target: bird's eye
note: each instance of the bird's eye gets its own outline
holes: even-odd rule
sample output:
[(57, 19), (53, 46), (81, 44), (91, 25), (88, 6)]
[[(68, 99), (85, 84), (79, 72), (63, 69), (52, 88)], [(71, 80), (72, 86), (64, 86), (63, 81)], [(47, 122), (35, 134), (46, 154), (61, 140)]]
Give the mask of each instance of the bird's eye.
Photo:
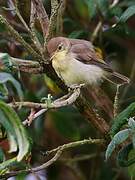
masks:
[(60, 51), (63, 50), (63, 44), (60, 44), (58, 47), (59, 52)]

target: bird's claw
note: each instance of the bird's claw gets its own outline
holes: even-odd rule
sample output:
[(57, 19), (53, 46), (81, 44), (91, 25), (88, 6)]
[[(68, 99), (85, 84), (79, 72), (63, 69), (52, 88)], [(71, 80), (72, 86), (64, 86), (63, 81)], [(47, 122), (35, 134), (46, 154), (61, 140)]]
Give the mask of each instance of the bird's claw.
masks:
[(78, 84), (74, 84), (69, 87), (68, 89), (69, 93), (71, 91), (77, 90), (75, 89), (80, 89), (80, 88), (85, 86), (84, 82), (83, 84), (79, 84), (78, 86)]

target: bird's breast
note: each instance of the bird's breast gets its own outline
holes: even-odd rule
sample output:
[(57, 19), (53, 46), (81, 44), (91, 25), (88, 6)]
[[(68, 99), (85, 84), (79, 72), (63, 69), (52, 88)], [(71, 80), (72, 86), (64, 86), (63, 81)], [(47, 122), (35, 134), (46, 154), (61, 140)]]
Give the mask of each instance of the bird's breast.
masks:
[(67, 86), (70, 86), (74, 84), (79, 84), (83, 83), (88, 84), (97, 84), (98, 81), (101, 80), (101, 79), (104, 74), (103, 70), (99, 67), (98, 66), (89, 64), (90, 65), (84, 64), (85, 63), (79, 61), (75, 59), (75, 56), (69, 56), (61, 58), (63, 56), (59, 57), (57, 56), (53, 59), (52, 63), (53, 67), (60, 78), (64, 81)]

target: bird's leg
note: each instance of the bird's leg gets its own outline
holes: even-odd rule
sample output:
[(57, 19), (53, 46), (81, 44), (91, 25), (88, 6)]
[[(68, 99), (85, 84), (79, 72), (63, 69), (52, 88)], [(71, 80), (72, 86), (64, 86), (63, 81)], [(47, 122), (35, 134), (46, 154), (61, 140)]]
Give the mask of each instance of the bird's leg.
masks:
[(79, 84), (78, 86), (78, 84), (74, 84), (70, 86), (68, 90), (70, 91), (68, 92), (73, 91), (79, 88), (80, 90), (80, 88), (85, 86), (84, 82), (83, 84)]
[(75, 84), (71, 86), (68, 88), (69, 93), (54, 101), (57, 102), (64, 101), (68, 99), (74, 92), (75, 91), (79, 88), (79, 89), (85, 85), (86, 84), (79, 84), (81, 85)]
[(68, 99), (71, 94), (71, 92), (69, 92), (69, 93), (63, 96), (56, 100), (55, 101), (55, 102), (62, 101), (66, 99)]

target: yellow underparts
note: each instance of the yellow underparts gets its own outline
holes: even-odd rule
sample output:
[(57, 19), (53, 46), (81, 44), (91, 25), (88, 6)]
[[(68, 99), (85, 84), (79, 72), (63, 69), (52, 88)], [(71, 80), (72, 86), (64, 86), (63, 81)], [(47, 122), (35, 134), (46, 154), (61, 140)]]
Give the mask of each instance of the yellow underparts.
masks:
[(78, 84), (78, 85), (83, 83), (88, 84), (97, 84), (101, 79), (104, 74), (104, 71), (99, 67), (95, 65), (88, 65), (81, 62), (75, 59), (75, 54), (71, 53), (70, 54), (65, 51), (60, 51), (62, 52), (58, 52), (53, 55), (52, 65), (56, 72), (59, 77), (64, 81), (67, 86), (72, 86), (70, 85)]

